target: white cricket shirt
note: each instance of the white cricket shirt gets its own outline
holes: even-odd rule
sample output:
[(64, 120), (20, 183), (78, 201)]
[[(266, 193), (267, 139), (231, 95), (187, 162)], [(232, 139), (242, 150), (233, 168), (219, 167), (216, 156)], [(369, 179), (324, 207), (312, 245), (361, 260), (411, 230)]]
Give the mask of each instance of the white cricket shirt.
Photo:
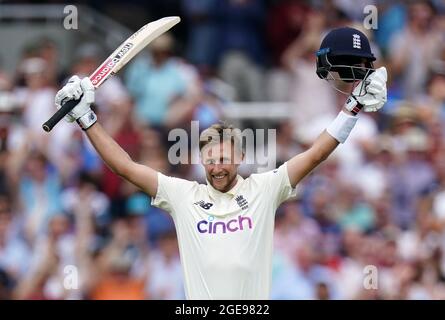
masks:
[(290, 186), (286, 163), (276, 169), (265, 173), (253, 174), (246, 179), (238, 176), (237, 184), (229, 191), (225, 193), (219, 192), (209, 184), (206, 185), (168, 176), (158, 173), (158, 188), (156, 197), (152, 199), (152, 204), (170, 213), (175, 223), (185, 284), (186, 299), (243, 299), (269, 299), (271, 277), (274, 222), (275, 211), (282, 202), (295, 195), (295, 190)]

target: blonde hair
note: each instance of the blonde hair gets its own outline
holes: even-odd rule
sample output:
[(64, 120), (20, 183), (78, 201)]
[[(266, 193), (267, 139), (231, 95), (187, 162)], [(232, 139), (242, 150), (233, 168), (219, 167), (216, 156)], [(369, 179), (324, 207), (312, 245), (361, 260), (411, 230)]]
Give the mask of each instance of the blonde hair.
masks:
[(202, 151), (205, 146), (210, 144), (219, 143), (230, 140), (236, 148), (238, 145), (240, 151), (243, 151), (242, 138), (240, 129), (234, 127), (224, 122), (220, 122), (212, 125), (201, 133), (200, 138), (199, 146), (199, 150)]

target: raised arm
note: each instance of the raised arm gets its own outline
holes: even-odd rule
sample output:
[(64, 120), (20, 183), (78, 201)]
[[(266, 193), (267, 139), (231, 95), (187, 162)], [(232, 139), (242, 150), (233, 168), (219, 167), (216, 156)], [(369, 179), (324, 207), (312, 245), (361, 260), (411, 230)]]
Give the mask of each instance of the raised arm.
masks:
[(57, 94), (55, 100), (56, 105), (60, 108), (61, 103), (67, 100), (74, 99), (78, 99), (82, 94), (82, 98), (78, 105), (65, 117), (66, 121), (71, 122), (76, 121), (86, 133), (89, 139), (102, 159), (112, 171), (135, 185), (152, 197), (156, 195), (158, 183), (157, 172), (152, 168), (134, 162), (127, 153), (119, 145), (103, 128), (97, 121), (97, 117), (91, 109), (90, 104), (94, 102), (94, 88), (88, 78), (80, 79), (75, 75)]
[[(291, 185), (294, 187), (307, 175), (329, 156), (339, 144), (339, 142), (325, 130), (317, 138), (309, 149), (291, 158), (287, 163), (287, 169)], [(352, 117), (351, 113), (345, 109), (341, 111)]]
[(361, 83), (359, 83), (354, 91), (347, 101), (337, 117), (325, 131), (323, 131), (310, 148), (304, 152), (295, 156), (287, 162), (287, 167), (290, 183), (294, 187), (308, 174), (314, 169), (330, 155), (340, 143), (344, 143), (355, 125), (357, 121), (357, 113), (362, 109), (367, 112), (372, 112), (376, 111), (382, 107), (386, 101), (386, 82), (387, 76), (385, 67), (380, 67), (365, 80), (367, 84), (365, 88), (366, 91), (365, 95), (360, 96), (358, 92), (360, 91)]
[(127, 153), (108, 135), (100, 124), (96, 123), (86, 131), (87, 136), (102, 159), (112, 171), (135, 185), (152, 197), (156, 196), (158, 182), (157, 175), (157, 171), (147, 166), (139, 164), (133, 161)]

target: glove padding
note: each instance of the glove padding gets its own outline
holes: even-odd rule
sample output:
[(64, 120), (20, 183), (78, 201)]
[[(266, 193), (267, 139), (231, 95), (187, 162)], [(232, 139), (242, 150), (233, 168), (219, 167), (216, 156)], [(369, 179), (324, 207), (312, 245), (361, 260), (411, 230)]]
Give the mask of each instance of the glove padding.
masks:
[(361, 81), (355, 88), (352, 93), (354, 97), (363, 107), (362, 109), (366, 112), (373, 112), (377, 111), (383, 107), (387, 100), (387, 90), (386, 86), (387, 76), (387, 71), (385, 67), (380, 67), (367, 77), (364, 81), (365, 90), (365, 94), (360, 94), (363, 90)]
[(75, 121), (91, 111), (90, 105), (95, 102), (95, 94), (94, 87), (88, 77), (83, 78), (82, 81), (77, 75), (71, 77), (66, 85), (62, 89), (58, 91), (55, 97), (55, 105), (57, 106), (57, 110), (61, 108), (62, 104), (70, 100), (76, 100), (82, 97), (79, 103), (65, 116), (65, 120), (70, 123)]

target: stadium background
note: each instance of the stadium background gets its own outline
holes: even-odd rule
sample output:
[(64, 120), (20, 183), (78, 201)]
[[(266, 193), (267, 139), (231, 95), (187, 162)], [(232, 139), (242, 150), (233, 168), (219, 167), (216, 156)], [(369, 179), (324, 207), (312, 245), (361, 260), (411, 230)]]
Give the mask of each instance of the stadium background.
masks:
[[(85, 1), (78, 7), (78, 29), (66, 30), (63, 25), (65, 3), (58, 1), (34, 1), (33, 6), (17, 1), (0, 1), (0, 219), (0, 299), (180, 299), (184, 297), (181, 270), (175, 233), (169, 216), (151, 206), (149, 198), (111, 173), (102, 163), (77, 126), (61, 122), (51, 134), (44, 133), (40, 126), (54, 111), (54, 94), (70, 74), (88, 75), (127, 36), (146, 22), (168, 15), (180, 15), (183, 21), (167, 37), (163, 37), (97, 91), (95, 107), (105, 128), (134, 159), (171, 175), (203, 181), (203, 171), (196, 165), (171, 165), (168, 161), (168, 132), (173, 128), (190, 129), (190, 120), (198, 120), (201, 129), (222, 118), (243, 128), (277, 128), (276, 153), (277, 165), (305, 149), (337, 113), (345, 98), (316, 76), (314, 54), (324, 34), (331, 28), (348, 25), (363, 29), (364, 5), (376, 5), (378, 12), (378, 29), (365, 31), (371, 39), (378, 66), (385, 65), (389, 70), (388, 104), (377, 114), (362, 114), (348, 141), (301, 183), (297, 199), (282, 205), (276, 215), (275, 248), (271, 299), (445, 299), (445, 131), (445, 7), (442, 1), (363, 1), (207, 0)], [(376, 266), (378, 271), (378, 290), (365, 289), (366, 266)], [(270, 168), (243, 166), (242, 175)], [(78, 274), (78, 289), (67, 289), (72, 286), (72, 274)], [(259, 142), (257, 148), (268, 149)]]

